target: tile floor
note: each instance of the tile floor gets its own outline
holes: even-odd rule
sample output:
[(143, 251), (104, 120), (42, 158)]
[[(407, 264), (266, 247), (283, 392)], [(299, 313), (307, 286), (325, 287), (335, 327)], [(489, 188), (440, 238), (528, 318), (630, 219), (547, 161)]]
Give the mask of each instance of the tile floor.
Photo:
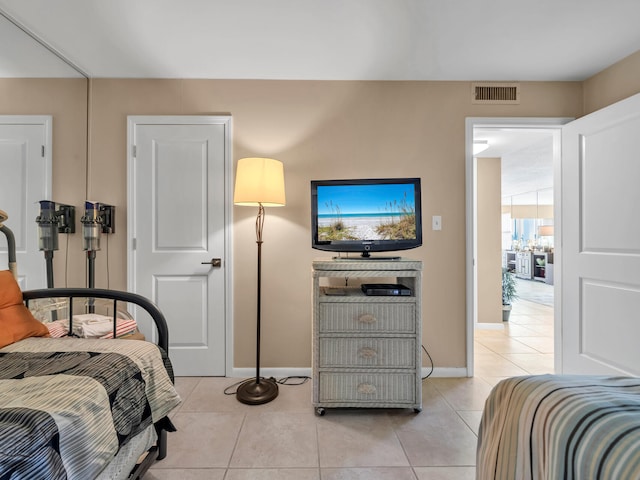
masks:
[(311, 382), (296, 386), (281, 386), (279, 397), (272, 402), (259, 406), (245, 406), (223, 392), (225, 388), (234, 383), (235, 379), (180, 377), (176, 383), (184, 402), (171, 417), (179, 432), (169, 434), (168, 456), (156, 464), (145, 476), (145, 480), (403, 480), (470, 480), (475, 478), (475, 453), (478, 427), (484, 402), (492, 386), (503, 377), (553, 372), (553, 308), (520, 298), (514, 305), (510, 320), (503, 330), (477, 330), (475, 342), (475, 378), (430, 378), (423, 381), (423, 411), (416, 415), (410, 410), (329, 410), (323, 418), (316, 416), (311, 405)]

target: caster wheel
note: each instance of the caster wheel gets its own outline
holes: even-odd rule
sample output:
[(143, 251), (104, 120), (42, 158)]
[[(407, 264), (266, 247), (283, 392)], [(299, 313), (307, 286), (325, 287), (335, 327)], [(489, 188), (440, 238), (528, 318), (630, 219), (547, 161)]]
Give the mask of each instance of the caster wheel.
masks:
[(324, 408), (320, 407), (316, 408), (316, 415), (320, 416), (324, 416), (326, 412)]
[(414, 408), (414, 413), (418, 414), (419, 413), (422, 411), (422, 408)]

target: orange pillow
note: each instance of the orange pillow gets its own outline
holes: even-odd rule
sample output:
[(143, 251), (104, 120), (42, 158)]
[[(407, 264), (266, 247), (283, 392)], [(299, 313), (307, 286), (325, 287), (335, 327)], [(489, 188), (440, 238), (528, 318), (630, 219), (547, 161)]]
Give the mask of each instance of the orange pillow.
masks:
[(18, 341), (24, 338), (50, 336), (46, 326), (34, 318), (30, 311), (27, 309), (23, 303), (22, 293), (18, 284), (10, 271), (0, 271), (0, 348)]

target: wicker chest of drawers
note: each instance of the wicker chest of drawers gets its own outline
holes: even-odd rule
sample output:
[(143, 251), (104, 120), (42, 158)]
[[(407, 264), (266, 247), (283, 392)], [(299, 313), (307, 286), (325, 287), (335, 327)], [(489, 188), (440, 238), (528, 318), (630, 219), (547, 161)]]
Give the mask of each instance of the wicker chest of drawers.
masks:
[[(313, 263), (313, 404), (319, 415), (325, 414), (325, 408), (351, 407), (364, 408), (412, 408), (416, 411), (422, 410), (421, 389), (421, 262), (406, 259), (392, 260), (338, 260), (318, 260)], [(360, 288), (358, 283), (399, 283), (410, 288), (411, 296), (366, 296)], [(336, 287), (340, 283), (347, 286)]]

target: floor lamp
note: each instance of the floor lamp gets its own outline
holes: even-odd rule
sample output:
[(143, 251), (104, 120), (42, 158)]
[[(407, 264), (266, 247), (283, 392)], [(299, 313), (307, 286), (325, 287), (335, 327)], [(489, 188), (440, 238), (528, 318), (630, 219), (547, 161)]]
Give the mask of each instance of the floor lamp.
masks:
[(258, 212), (256, 222), (257, 264), (257, 307), (256, 330), (256, 374), (254, 378), (245, 381), (237, 389), (237, 398), (240, 402), (251, 405), (257, 405), (267, 403), (278, 396), (278, 384), (272, 379), (260, 378), (261, 298), (261, 264), (262, 236), (264, 221), (264, 207), (279, 206), (285, 206), (285, 194), (283, 168), (282, 161), (266, 158), (245, 158), (238, 161), (234, 194), (234, 204), (244, 206), (258, 206)]

